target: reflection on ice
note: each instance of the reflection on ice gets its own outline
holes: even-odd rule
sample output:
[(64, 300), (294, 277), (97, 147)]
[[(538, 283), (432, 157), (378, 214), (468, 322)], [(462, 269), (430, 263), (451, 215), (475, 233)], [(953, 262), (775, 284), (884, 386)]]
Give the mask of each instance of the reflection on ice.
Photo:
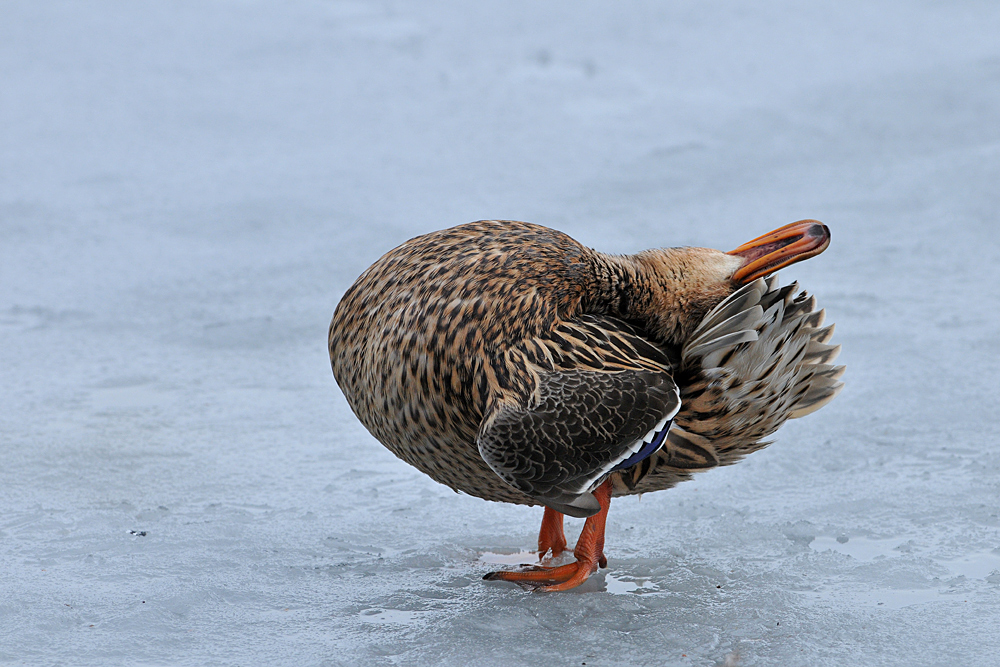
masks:
[[(591, 578), (597, 583), (603, 575), (604, 581), (604, 590), (609, 593), (618, 595), (632, 593), (640, 594), (653, 592), (660, 589), (650, 579), (634, 579), (628, 575), (614, 576), (606, 570), (600, 570)], [(537, 553), (529, 551), (520, 551), (515, 553), (505, 554), (490, 552), (484, 552), (478, 557), (478, 562), (494, 565), (523, 566), (539, 564)], [(556, 559), (545, 560), (545, 565), (560, 564), (564, 561), (569, 562), (573, 559), (570, 551)], [(583, 590), (588, 591), (602, 589), (595, 589), (591, 586), (586, 586)]]

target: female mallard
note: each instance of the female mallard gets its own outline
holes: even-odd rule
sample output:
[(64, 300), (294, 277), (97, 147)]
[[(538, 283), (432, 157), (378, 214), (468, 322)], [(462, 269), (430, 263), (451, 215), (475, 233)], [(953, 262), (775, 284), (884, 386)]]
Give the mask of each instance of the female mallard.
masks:
[(726, 253), (704, 248), (655, 249), (628, 256), (605, 255), (585, 247), (559, 231), (519, 221), (480, 221), (417, 237), (390, 251), (362, 274), (336, 307), (328, 336), (333, 373), (358, 419), (395, 455), (455, 490), (489, 500), (546, 506), (539, 539), (539, 556), (564, 550), (563, 514), (588, 518), (575, 550), (577, 561), (562, 567), (491, 573), (486, 578), (513, 581), (551, 591), (576, 587), (607, 562), (603, 554), (605, 520), (611, 497), (670, 488), (696, 471), (733, 463), (768, 443), (761, 441), (788, 420), (818, 410), (840, 391), (843, 367), (830, 365), (840, 347), (827, 345), (833, 326), (821, 328), (824, 312), (794, 284), (779, 289), (771, 272), (824, 251), (830, 241), (829, 229), (818, 221), (804, 220), (783, 227)]

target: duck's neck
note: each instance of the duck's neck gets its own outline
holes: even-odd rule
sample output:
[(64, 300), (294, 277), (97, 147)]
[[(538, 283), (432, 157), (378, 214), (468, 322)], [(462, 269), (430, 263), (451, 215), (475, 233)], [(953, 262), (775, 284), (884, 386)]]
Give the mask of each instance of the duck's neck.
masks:
[(585, 311), (615, 316), (640, 327), (657, 342), (669, 346), (681, 346), (711, 309), (732, 292), (735, 286), (728, 278), (735, 263), (725, 253), (697, 248), (670, 248), (644, 251), (635, 255), (618, 256), (595, 253), (594, 261), (596, 284), (583, 304)]

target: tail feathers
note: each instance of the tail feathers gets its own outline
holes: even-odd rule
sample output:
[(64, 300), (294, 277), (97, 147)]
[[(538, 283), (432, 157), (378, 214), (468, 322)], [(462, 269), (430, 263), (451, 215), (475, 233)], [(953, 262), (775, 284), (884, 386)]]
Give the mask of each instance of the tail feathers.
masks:
[(841, 345), (827, 345), (810, 340), (805, 352), (804, 361), (813, 364), (828, 364), (837, 358), (841, 349)]
[(788, 415), (789, 420), (805, 416), (818, 410), (830, 402), (840, 392), (844, 385), (839, 379), (844, 373), (847, 367), (817, 363), (812, 366), (811, 372), (800, 379), (797, 388), (801, 385), (805, 390), (804, 395), (796, 402), (795, 407)]
[(812, 413), (823, 407), (835, 398), (844, 386), (844, 382), (837, 382), (829, 386), (821, 387), (811, 387), (804, 397), (797, 402), (797, 407), (788, 414), (788, 419), (796, 419)]
[(806, 316), (805, 321), (805, 325), (815, 328), (820, 328), (825, 320), (825, 309), (821, 309)]
[[(811, 340), (818, 343), (826, 343), (831, 339), (835, 329), (835, 325), (832, 324), (822, 328), (818, 328), (818, 325), (814, 325), (809, 323), (810, 318), (806, 318), (804, 323), (817, 329), (811, 335)], [(823, 315), (825, 311), (822, 310), (817, 313)], [(819, 317), (821, 323), (822, 321), (823, 317)]]
[(727, 298), (706, 315), (691, 336), (689, 345), (701, 339), (702, 335), (728, 319), (760, 303), (761, 297), (765, 292), (766, 284), (763, 279), (759, 279), (742, 287)]
[(733, 463), (768, 444), (765, 440), (788, 419), (806, 416), (827, 404), (842, 390), (845, 367), (833, 365), (841, 346), (829, 344), (835, 325), (823, 326), (825, 311), (817, 308), (815, 298), (799, 290), (797, 283), (779, 287), (775, 276), (746, 285), (718, 305), (705, 317), (681, 352), (681, 408), (662, 448), (642, 464), (621, 472), (622, 484), (615, 493), (637, 493), (671, 487), (697, 470)]
[(758, 340), (758, 334), (752, 329), (741, 329), (743, 330), (732, 331), (706, 341), (702, 344), (685, 350), (684, 359), (711, 356), (711, 360), (705, 362), (707, 367), (712, 367), (718, 364), (724, 356), (730, 349), (739, 344), (752, 342)]
[(761, 302), (768, 284), (761, 278), (740, 289), (717, 306), (704, 318), (682, 350), (682, 364), (688, 367), (700, 359), (703, 367), (709, 368), (721, 365), (729, 352), (738, 345), (757, 341), (759, 324), (765, 317), (765, 307)]
[[(822, 326), (826, 310), (816, 308), (816, 299), (805, 292), (797, 293), (797, 282), (780, 288), (775, 275), (765, 281), (759, 280), (742, 288), (715, 308), (698, 329), (700, 333), (682, 350), (682, 364), (706, 377), (710, 377), (721, 387), (718, 419), (725, 420), (727, 414), (738, 421), (732, 413), (759, 413), (769, 432), (776, 430), (785, 420), (810, 414), (832, 400), (844, 385), (839, 379), (845, 371), (845, 367), (832, 365), (842, 346), (828, 344), (834, 333), (835, 325)], [(678, 421), (683, 422), (683, 410)]]
[(762, 307), (766, 310), (779, 301), (784, 304), (786, 311), (793, 300), (794, 294), (798, 289), (798, 283), (794, 282), (782, 288), (777, 288), (777, 281), (772, 277), (768, 282), (768, 287), (769, 291), (762, 295), (761, 302)]

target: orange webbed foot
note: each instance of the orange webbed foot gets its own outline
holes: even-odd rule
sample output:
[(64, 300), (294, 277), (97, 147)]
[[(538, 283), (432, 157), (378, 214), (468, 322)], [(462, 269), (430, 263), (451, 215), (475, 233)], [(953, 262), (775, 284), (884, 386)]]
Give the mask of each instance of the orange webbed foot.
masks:
[(535, 566), (519, 571), (505, 571), (491, 572), (484, 576), (484, 580), (498, 581), (510, 581), (518, 584), (524, 588), (546, 592), (567, 590), (578, 586), (587, 580), (597, 569), (597, 563), (577, 561), (563, 566), (547, 568)]
[[(601, 506), (601, 511), (587, 519), (574, 552), (576, 562), (557, 567), (532, 566), (521, 571), (503, 571), (491, 572), (484, 576), (484, 580), (497, 581), (510, 581), (529, 589), (548, 592), (569, 590), (582, 584), (601, 567), (607, 567), (607, 560), (603, 553), (605, 527), (611, 494), (611, 482), (607, 481), (593, 492)], [(540, 560), (550, 549), (556, 556), (564, 549), (566, 543), (563, 531), (563, 514), (546, 508), (539, 537), (539, 548)], [(561, 546), (556, 547), (559, 543), (561, 537)]]

